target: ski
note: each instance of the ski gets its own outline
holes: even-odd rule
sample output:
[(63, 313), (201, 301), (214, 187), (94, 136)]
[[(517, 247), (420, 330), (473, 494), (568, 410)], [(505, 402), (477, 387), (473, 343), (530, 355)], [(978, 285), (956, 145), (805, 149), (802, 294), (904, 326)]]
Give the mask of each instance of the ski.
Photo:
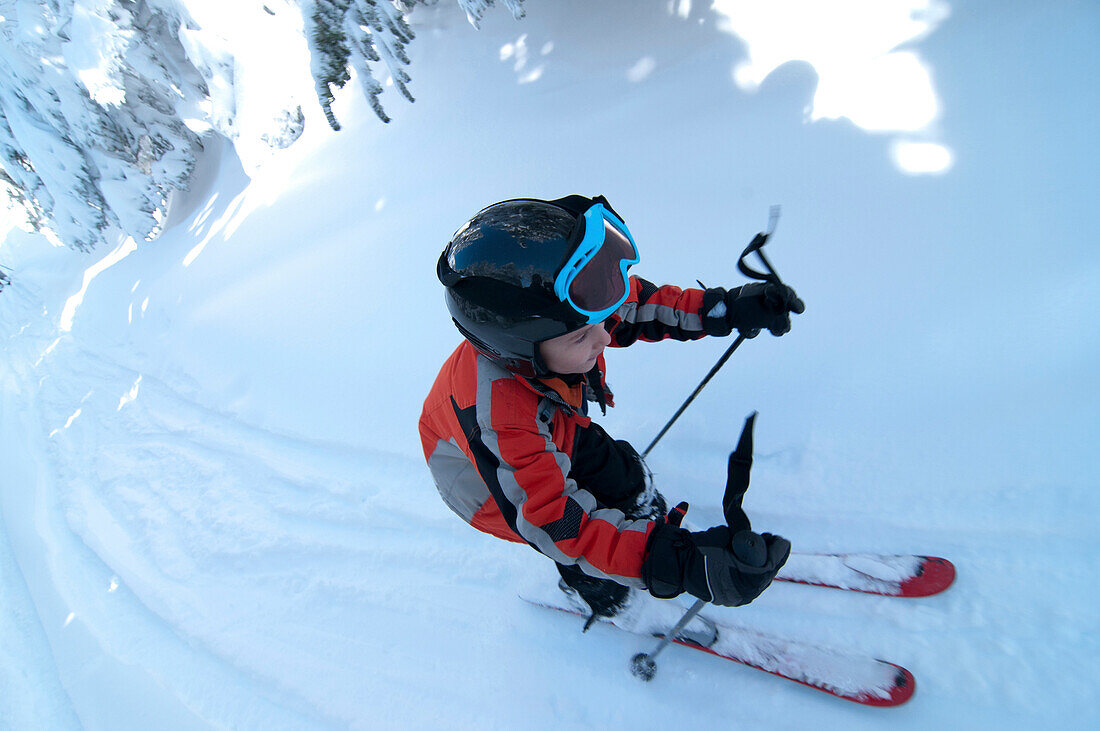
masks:
[(893, 555), (860, 553), (842, 554), (808, 554), (792, 553), (787, 562), (777, 575), (776, 580), (887, 596), (910, 597), (924, 597), (937, 594), (947, 589), (954, 581), (956, 574), (955, 566), (944, 558), (915, 555)]
[[(915, 678), (903, 667), (859, 653), (823, 647), (798, 641), (775, 637), (749, 629), (718, 624), (718, 640), (709, 649), (679, 640), (672, 640), (678, 645), (758, 669), (849, 701), (869, 706), (888, 707), (901, 705), (911, 698), (915, 690)], [(520, 595), (529, 604), (585, 618), (562, 594), (560, 599)], [(605, 620), (598, 624), (619, 628)]]

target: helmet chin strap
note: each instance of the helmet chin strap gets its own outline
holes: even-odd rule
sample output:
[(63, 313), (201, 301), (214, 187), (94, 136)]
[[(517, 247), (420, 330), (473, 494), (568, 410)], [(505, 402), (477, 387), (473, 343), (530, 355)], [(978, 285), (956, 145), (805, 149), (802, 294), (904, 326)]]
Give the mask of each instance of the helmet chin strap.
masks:
[(539, 343), (534, 343), (534, 355), (531, 360), (535, 373), (535, 377), (540, 377), (553, 376), (558, 375), (551, 371), (543, 359), (540, 350)]
[(607, 410), (607, 394), (601, 381), (601, 373), (597, 363), (585, 376), (589, 386), (592, 390), (602, 414), (606, 416)]

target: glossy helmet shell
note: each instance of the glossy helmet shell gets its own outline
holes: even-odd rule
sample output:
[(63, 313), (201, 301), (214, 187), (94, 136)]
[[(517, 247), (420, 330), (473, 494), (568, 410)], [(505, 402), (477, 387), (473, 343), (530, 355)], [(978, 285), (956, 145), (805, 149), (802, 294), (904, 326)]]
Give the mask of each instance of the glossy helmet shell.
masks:
[(446, 304), (459, 331), (482, 353), (511, 371), (527, 376), (540, 376), (548, 372), (538, 353), (538, 343), (583, 327), (588, 320), (554, 295), (554, 278), (576, 243), (571, 240), (580, 214), (592, 201), (579, 195), (555, 201), (524, 199), (503, 201), (483, 209), (456, 232), (438, 261), (437, 275), (447, 287)]

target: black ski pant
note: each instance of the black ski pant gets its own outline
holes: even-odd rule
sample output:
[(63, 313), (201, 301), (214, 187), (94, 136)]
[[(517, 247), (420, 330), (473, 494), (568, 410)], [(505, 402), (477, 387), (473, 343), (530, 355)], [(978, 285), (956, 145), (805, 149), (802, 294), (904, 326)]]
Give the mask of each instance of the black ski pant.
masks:
[[(667, 505), (664, 498), (653, 486), (651, 477), (642, 458), (627, 441), (613, 439), (593, 421), (588, 428), (577, 428), (569, 477), (575, 480), (580, 488), (592, 494), (602, 506), (619, 509), (630, 519), (654, 519), (667, 513)], [(558, 564), (558, 569), (564, 583), (578, 593), (598, 616), (611, 617), (618, 613), (625, 604), (630, 589), (611, 580), (589, 576), (576, 566)]]

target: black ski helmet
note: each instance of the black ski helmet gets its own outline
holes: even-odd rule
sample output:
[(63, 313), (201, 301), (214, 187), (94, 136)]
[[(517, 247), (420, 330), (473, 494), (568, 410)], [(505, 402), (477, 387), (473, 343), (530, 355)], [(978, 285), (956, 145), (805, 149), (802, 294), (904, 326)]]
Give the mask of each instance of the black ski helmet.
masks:
[(437, 262), (437, 276), (446, 287), (446, 303), (456, 327), (481, 353), (515, 373), (529, 377), (547, 375), (549, 371), (538, 353), (538, 344), (586, 326), (588, 320), (554, 293), (554, 279), (577, 244), (578, 219), (597, 202), (611, 209), (605, 198), (574, 195), (554, 200), (516, 199), (499, 202), (482, 209), (455, 233)]

